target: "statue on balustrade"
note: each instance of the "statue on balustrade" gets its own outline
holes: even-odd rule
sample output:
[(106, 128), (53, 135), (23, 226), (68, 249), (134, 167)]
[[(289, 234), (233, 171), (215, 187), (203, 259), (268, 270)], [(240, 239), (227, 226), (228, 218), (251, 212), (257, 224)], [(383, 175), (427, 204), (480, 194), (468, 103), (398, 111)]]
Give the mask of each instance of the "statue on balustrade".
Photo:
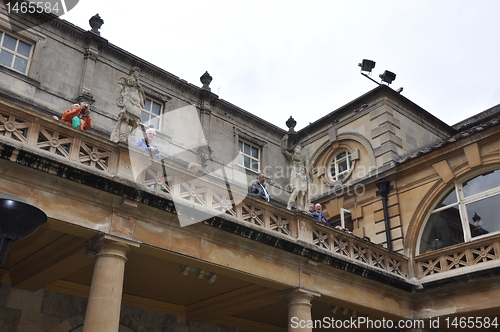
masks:
[(286, 208), (290, 210), (293, 208), (303, 211), (307, 210), (309, 199), (309, 178), (305, 160), (300, 156), (302, 148), (300, 145), (296, 145), (292, 148), (293, 153), (287, 149), (288, 143), (288, 134), (285, 134), (281, 142), (281, 150), (286, 159), (292, 166), (290, 180), (290, 187), (292, 191)]
[(121, 108), (118, 119), (110, 136), (110, 140), (113, 142), (127, 142), (129, 135), (139, 126), (140, 122), (141, 112), (144, 108), (145, 102), (145, 95), (143, 87), (138, 80), (141, 70), (137, 67), (132, 67), (129, 76), (120, 78), (116, 89), (117, 105)]

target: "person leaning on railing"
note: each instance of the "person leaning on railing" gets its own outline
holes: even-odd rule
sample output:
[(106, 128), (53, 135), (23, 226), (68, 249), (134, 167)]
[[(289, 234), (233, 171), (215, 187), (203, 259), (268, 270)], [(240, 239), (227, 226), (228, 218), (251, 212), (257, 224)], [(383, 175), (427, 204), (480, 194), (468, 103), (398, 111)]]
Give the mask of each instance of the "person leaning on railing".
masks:
[(84, 102), (79, 103), (81, 104), (73, 104), (69, 110), (64, 111), (62, 116), (61, 121), (81, 130), (89, 130), (92, 126), (92, 121), (90, 115), (90, 105)]
[(322, 207), (320, 203), (317, 203), (315, 206), (315, 210), (316, 211), (312, 212), (312, 216), (318, 220), (318, 221), (323, 223), (327, 225), (329, 225), (328, 219), (326, 217), (322, 212)]
[(153, 141), (156, 135), (156, 130), (153, 128), (149, 128), (145, 131), (145, 135), (144, 139), (139, 139), (135, 141), (134, 145), (139, 147), (139, 148), (143, 149), (151, 154), (151, 156), (156, 156), (157, 160), (162, 158), (158, 148), (159, 147), (155, 145), (154, 146)]
[(268, 192), (266, 188), (265, 187), (265, 178), (266, 178), (264, 173), (259, 173), (257, 177), (257, 181), (254, 182), (250, 187), (250, 194), (254, 196), (265, 200), (268, 202), (270, 201), (270, 197)]

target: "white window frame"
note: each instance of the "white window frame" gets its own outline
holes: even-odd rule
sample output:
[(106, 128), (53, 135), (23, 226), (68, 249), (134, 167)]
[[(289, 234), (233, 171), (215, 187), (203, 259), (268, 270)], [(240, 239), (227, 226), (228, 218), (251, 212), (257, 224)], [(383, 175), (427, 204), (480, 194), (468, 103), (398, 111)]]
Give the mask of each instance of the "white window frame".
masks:
[[(453, 203), (445, 207), (448, 208), (458, 205), (463, 231), (464, 229), (464, 242), (469, 242), (473, 240), (469, 226), (472, 222), (468, 218), (466, 206), (469, 204), (486, 199), (493, 196), (500, 195), (500, 187), (495, 188), (491, 189), (472, 195), (468, 197), (464, 197), (463, 183), (467, 181), (460, 182), (455, 182), (455, 190), (457, 197), (458, 202)], [(474, 237), (474, 239), (481, 237), (490, 235), (499, 232), (498, 231)], [(433, 211), (433, 213), (443, 210), (443, 208), (440, 208)]]
[[(10, 33), (5, 32), (5, 31), (0, 29), (1, 34), (0, 39), (0, 49), (2, 52), (6, 52), (10, 53), (14, 56), (10, 65), (0, 64), (1, 65), (11, 69), (22, 74), (27, 75), (29, 71), (31, 62), (33, 55), (35, 45)], [(6, 35), (16, 39), (16, 52), (3, 46), (3, 42)], [(20, 41), (31, 46), (30, 53), (28, 57), (22, 54), (17, 52), (19, 45)], [(27, 61), (25, 72), (20, 71), (14, 68), (15, 58), (20, 58)]]
[[(262, 151), (261, 147), (244, 139), (238, 138), (238, 158), (237, 160), (239, 165), (245, 168), (254, 172), (260, 172), (261, 166), (260, 168), (261, 161)], [(258, 153), (258, 158), (253, 157), (253, 156), (245, 153), (243, 148), (243, 152), (240, 148), (240, 142), (243, 143), (243, 147), (245, 144), (252, 148), (252, 147), (257, 149)], [(251, 160), (257, 161), (257, 170), (245, 166), (244, 159), (245, 157), (250, 159)]]
[[(351, 221), (352, 219), (352, 214), (351, 211), (343, 208), (340, 208), (341, 222), (341, 226), (342, 228), (346, 228), (345, 221), (347, 217), (346, 214), (347, 214), (351, 215)], [(353, 231), (352, 229), (349, 231)]]
[[(146, 102), (144, 106), (144, 110), (141, 110), (141, 124), (146, 125), (150, 125), (150, 121), (152, 117), (158, 118), (158, 125), (157, 129), (156, 126), (154, 129), (158, 131), (160, 130), (162, 123), (162, 117), (164, 110), (164, 104), (161, 102), (155, 99), (146, 96), (146, 100), (150, 101), (151, 107), (155, 104), (158, 104), (160, 107), (160, 114), (158, 115), (152, 112), (152, 109), (147, 109), (146, 108)], [(148, 122), (144, 122), (142, 121), (142, 117), (143, 113), (147, 114), (149, 118)]]
[[(418, 243), (418, 251), (420, 249), (423, 233), (432, 214), (455, 207), (459, 207), (458, 208), (463, 234), (464, 243), (473, 241), (477, 239), (493, 235), (494, 234), (498, 234), (500, 231), (490, 231), (489, 233), (472, 237), (470, 226), (471, 222), (467, 214), (467, 205), (479, 201), (495, 196), (500, 195), (500, 186), (490, 189), (465, 197), (464, 194), (463, 183), (467, 182), (483, 174), (489, 173), (486, 170), (476, 175), (466, 179), (454, 182), (454, 189), (446, 192), (451, 192), (455, 191), (457, 201), (442, 207), (436, 208), (430, 212), (424, 225), (421, 230)], [(444, 199), (443, 195), (436, 203), (437, 205)], [(500, 173), (500, 170), (494, 170), (496, 171)], [(418, 253), (422, 255), (422, 252)]]
[[(337, 151), (336, 151), (331, 160), (329, 164), (328, 174), (331, 180), (335, 182), (339, 181), (343, 181), (347, 179), (353, 168), (354, 164), (353, 154), (350, 150), (346, 149), (342, 149)], [(339, 164), (344, 161), (346, 159), (347, 169), (340, 172), (338, 168)], [(346, 152), (346, 156), (341, 158), (342, 159), (337, 160), (337, 158), (340, 154)], [(331, 171), (332, 167), (335, 167), (335, 176), (333, 176)], [(346, 175), (342, 177), (342, 175)]]

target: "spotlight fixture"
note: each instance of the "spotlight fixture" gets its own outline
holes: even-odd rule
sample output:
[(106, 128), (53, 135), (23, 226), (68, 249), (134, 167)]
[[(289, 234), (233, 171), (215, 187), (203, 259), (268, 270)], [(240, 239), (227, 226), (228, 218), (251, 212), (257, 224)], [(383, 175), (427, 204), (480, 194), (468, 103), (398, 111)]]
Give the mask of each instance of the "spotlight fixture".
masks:
[(382, 83), (380, 83), (376, 81), (369, 76), (370, 75), (372, 70), (375, 66), (375, 62), (371, 60), (363, 59), (361, 63), (358, 64), (359, 67), (361, 67), (361, 74), (374, 82), (379, 85), (383, 83), (386, 83), (388, 85), (392, 83), (395, 79), (396, 78), (396, 74), (387, 70), (382, 74), (379, 75), (382, 81), (381, 80)]
[(184, 266), (186, 267), (182, 268), (181, 273), (182, 274), (186, 276), (188, 276), (190, 271), (190, 267), (188, 266)]
[(201, 279), (205, 279), (206, 278), (206, 274), (205, 270), (200, 270), (198, 274), (197, 273), (197, 278)]
[(382, 82), (384, 82), (388, 84), (390, 84), (395, 80), (396, 76), (394, 73), (386, 70), (383, 74), (379, 75), (380, 79), (381, 77)]
[(213, 273), (208, 280), (209, 283), (214, 284), (216, 282), (217, 276), (215, 273)]
[(358, 64), (359, 67), (361, 67), (361, 71), (363, 71), (371, 73), (372, 69), (374, 68), (376, 63), (374, 61), (366, 59), (363, 59), (361, 63)]

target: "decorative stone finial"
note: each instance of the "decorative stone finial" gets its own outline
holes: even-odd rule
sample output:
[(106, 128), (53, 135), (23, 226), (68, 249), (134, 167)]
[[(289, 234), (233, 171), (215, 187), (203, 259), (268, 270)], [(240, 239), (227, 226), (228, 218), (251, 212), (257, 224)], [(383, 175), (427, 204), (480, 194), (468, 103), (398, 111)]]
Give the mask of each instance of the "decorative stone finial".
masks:
[(210, 87), (209, 86), (212, 80), (212, 78), (208, 72), (206, 71), (200, 78), (201, 83), (203, 84), (202, 89), (204, 89), (210, 91), (211, 91)]
[(92, 29), (91, 28), (91, 32), (95, 33), (99, 35), (101, 35), (100, 34), (99, 30), (104, 23), (103, 19), (98, 15), (100, 14), (96, 14), (90, 18), (89, 23)]
[(286, 122), (286, 126), (287, 126), (289, 130), (287, 131), (290, 133), (294, 133), (295, 131), (294, 129), (297, 123), (293, 118), (291, 115), (290, 117)]

